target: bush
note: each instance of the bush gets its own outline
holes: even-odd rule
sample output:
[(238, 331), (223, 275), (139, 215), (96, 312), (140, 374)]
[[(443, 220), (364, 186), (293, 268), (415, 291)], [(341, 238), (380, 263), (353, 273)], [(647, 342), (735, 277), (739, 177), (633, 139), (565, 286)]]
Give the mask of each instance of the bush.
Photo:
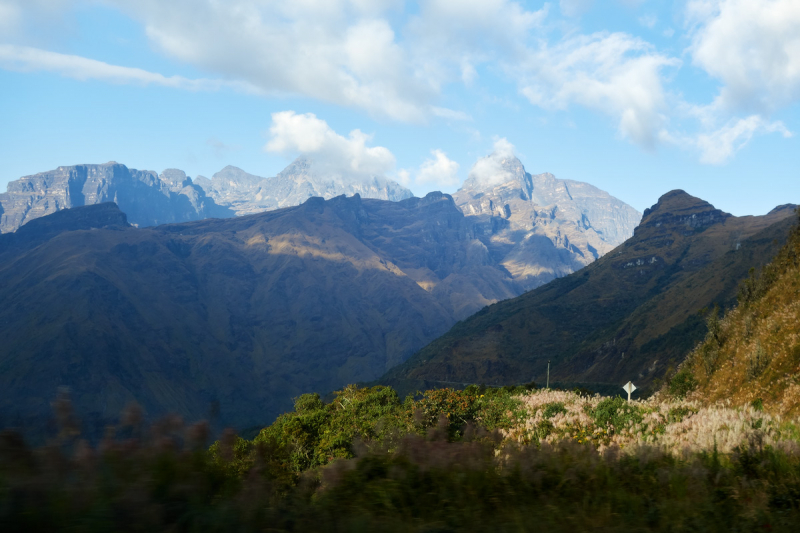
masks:
[(566, 413), (567, 411), (563, 402), (552, 402), (544, 405), (543, 412), (543, 416), (548, 419), (552, 418), (558, 414)]
[(611, 426), (618, 432), (626, 427), (642, 421), (642, 412), (636, 405), (618, 396), (613, 398), (607, 398), (601, 401), (595, 409), (590, 414), (596, 426), (603, 427)]
[(674, 397), (680, 398), (684, 398), (697, 387), (697, 381), (691, 371), (687, 368), (683, 368), (670, 380), (668, 389), (670, 394)]

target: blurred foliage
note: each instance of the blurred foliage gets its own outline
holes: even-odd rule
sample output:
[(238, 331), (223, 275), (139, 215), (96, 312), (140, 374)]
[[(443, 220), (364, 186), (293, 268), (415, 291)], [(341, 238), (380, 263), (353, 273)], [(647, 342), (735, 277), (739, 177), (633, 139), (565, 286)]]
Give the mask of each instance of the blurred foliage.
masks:
[[(70, 429), (69, 405), (60, 403), (62, 431), (58, 439), (41, 448), (30, 449), (18, 433), (0, 431), (0, 531), (168, 531), (175, 532), (254, 531), (333, 532), (356, 531), (407, 532), (490, 531), (507, 532), (536, 531), (795, 531), (800, 519), (800, 454), (751, 443), (725, 455), (714, 451), (677, 456), (647, 445), (625, 454), (611, 448), (600, 454), (595, 446), (574, 440), (523, 445), (499, 440), (499, 429), (515, 416), (514, 389), (431, 390), (401, 402), (392, 389), (346, 387), (328, 404), (315, 395), (299, 396), (293, 412), (284, 415), (250, 442), (228, 431), (207, 450), (208, 426), (202, 423), (187, 427), (175, 417), (146, 428), (135, 418), (113, 431), (94, 449)], [(600, 400), (590, 415), (598, 424), (625, 425), (641, 419), (642, 407), (615, 397)], [(565, 410), (563, 401), (543, 404), (545, 415), (554, 417)], [(677, 420), (692, 413), (686, 410), (669, 414)], [(498, 431), (489, 432), (479, 426), (481, 419)]]
[(252, 447), (263, 443), (285, 451), (285, 469), (298, 474), (309, 469), (327, 464), (335, 459), (354, 458), (354, 447), (365, 441), (382, 444), (393, 450), (400, 436), (412, 433), (422, 435), (427, 429), (441, 426), (450, 440), (462, 437), (467, 425), (480, 426), (488, 430), (509, 428), (523, 413), (520, 409), (520, 402), (513, 397), (529, 390), (526, 386), (495, 388), (472, 386), (459, 390), (447, 388), (429, 390), (414, 397), (409, 395), (402, 403), (392, 387), (380, 386), (362, 388), (352, 385), (336, 392), (333, 401), (325, 404), (317, 394), (307, 394), (296, 398), (294, 411), (282, 415), (271, 425), (260, 432), (251, 443), (244, 442), (240, 444), (242, 452), (238, 457), (246, 457)]

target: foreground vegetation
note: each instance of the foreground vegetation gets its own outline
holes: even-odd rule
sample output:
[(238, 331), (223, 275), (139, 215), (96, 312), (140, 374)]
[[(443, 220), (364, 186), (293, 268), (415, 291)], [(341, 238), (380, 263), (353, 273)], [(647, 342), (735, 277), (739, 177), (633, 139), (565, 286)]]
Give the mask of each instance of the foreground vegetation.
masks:
[(30, 450), (14, 432), (0, 432), (0, 529), (7, 531), (375, 531), (572, 531), (598, 528), (607, 531), (791, 531), (800, 523), (800, 455), (795, 424), (748, 407), (703, 406), (686, 400), (627, 401), (565, 391), (531, 390), (525, 388), (434, 390), (402, 402), (390, 387), (347, 387), (326, 404), (316, 394), (298, 397), (294, 409), (248, 441), (229, 433), (207, 449), (207, 425), (186, 426), (172, 418), (145, 428), (135, 408), (95, 447), (80, 439), (66, 399), (56, 404), (62, 431), (50, 445)]
[(707, 335), (661, 392), (643, 401), (628, 401), (575, 391), (535, 390), (535, 386), (430, 390), (401, 400), (391, 387), (346, 387), (325, 403), (316, 393), (298, 397), (293, 408), (249, 441), (229, 432), (208, 448), (208, 425), (201, 423), (186, 427), (178, 418), (167, 418), (147, 428), (135, 407), (94, 447), (80, 437), (68, 398), (62, 397), (54, 405), (61, 431), (50, 444), (33, 450), (14, 431), (0, 431), (0, 531), (426, 531), (718, 531), (797, 531), (800, 521), (800, 383), (800, 231), (797, 227), (774, 262), (742, 285), (738, 307), (721, 319), (717, 310), (710, 312)]

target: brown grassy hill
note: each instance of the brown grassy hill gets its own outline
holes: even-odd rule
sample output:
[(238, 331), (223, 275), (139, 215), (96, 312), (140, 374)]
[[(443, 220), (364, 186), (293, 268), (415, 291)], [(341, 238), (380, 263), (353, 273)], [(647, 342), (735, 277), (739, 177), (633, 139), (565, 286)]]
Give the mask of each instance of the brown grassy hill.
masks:
[(762, 264), (775, 254), (789, 231), (792, 210), (787, 207), (777, 208), (765, 216), (734, 217), (682, 191), (673, 191), (662, 196), (656, 205), (645, 211), (642, 221), (631, 239), (584, 269), (516, 298), (493, 305), (462, 322), (379, 380), (404, 390), (443, 382), (501, 384), (544, 380), (548, 360), (552, 360), (551, 380), (566, 382), (625, 383), (629, 378), (645, 389), (679, 363), (705, 333), (704, 321), (697, 311), (715, 303), (728, 306), (735, 301), (737, 285), (753, 265)]
[(673, 393), (682, 393), (696, 386), (690, 397), (711, 402), (729, 400), (735, 405), (750, 403), (761, 404), (769, 410), (781, 414), (800, 415), (800, 225), (796, 225), (787, 242), (772, 262), (757, 275), (753, 274), (741, 287), (738, 306), (720, 320), (713, 316), (709, 319), (709, 331), (705, 339), (692, 353), (672, 383)]
[[(519, 293), (507, 272), (491, 262), (472, 238), (469, 224), (448, 195), (432, 194), (423, 199), (413, 198), (399, 202), (340, 197), (327, 201), (315, 197), (300, 206), (250, 216), (135, 229), (124, 224), (124, 214), (109, 215), (108, 204), (67, 210), (38, 219), (23, 227), (24, 231), (0, 237), (0, 416), (5, 424), (47, 417), (58, 387), (69, 386), (80, 414), (101, 427), (130, 401), (140, 402), (151, 416), (174, 410), (191, 421), (219, 412), (221, 422), (239, 427), (266, 423), (291, 406), (291, 398), (308, 391), (328, 391), (355, 381), (374, 379), (444, 332), (456, 321), (490, 303)], [(62, 225), (74, 230), (58, 232)]]

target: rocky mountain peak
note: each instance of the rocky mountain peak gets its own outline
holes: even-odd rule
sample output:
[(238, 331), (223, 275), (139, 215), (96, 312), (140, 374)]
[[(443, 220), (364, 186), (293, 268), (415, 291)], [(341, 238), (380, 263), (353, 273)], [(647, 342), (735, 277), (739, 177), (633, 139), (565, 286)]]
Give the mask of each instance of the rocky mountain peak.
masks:
[(636, 210), (605, 192), (586, 183), (559, 179), (548, 173), (533, 175), (527, 172), (521, 162), (510, 150), (495, 152), (477, 161), (463, 185), (452, 197), (465, 216), (476, 218), (476, 234), (481, 235), (487, 248), (492, 255), (505, 257), (503, 264), (525, 288), (529, 289), (581, 268), (612, 249), (631, 236), (641, 216)]
[(669, 227), (684, 226), (695, 229), (704, 227), (717, 223), (722, 222), (731, 215), (716, 208), (706, 201), (691, 195), (682, 190), (673, 190), (661, 196), (656, 204), (644, 211), (640, 225), (636, 229), (636, 233), (643, 228), (667, 226)]
[(7, 192), (0, 195), (0, 233), (12, 232), (30, 221), (65, 209), (114, 201), (127, 216), (130, 223), (139, 226), (151, 226), (167, 223), (188, 221), (211, 217), (225, 218), (233, 215), (229, 209), (216, 205), (183, 171), (176, 169), (166, 169), (160, 176), (152, 171), (130, 169), (124, 165), (112, 161), (102, 164), (87, 164), (59, 167), (53, 170), (23, 177), (8, 184)]
[(188, 177), (184, 171), (177, 169), (165, 169), (158, 177), (172, 190), (179, 190), (184, 187), (192, 185), (192, 180)]
[(230, 165), (228, 165), (212, 176), (212, 180), (214, 179), (223, 180), (230, 185), (235, 185), (250, 186), (259, 184), (264, 178), (249, 173), (240, 168)]
[(194, 182), (220, 205), (228, 206), (235, 211), (237, 215), (244, 215), (304, 204), (309, 198), (316, 197), (330, 199), (341, 195), (352, 196), (357, 193), (363, 198), (372, 198), (396, 201), (413, 196), (411, 192), (397, 183), (382, 176), (364, 176), (344, 174), (331, 170), (324, 165), (319, 165), (309, 158), (299, 157), (274, 177), (266, 178), (250, 174), (239, 168), (228, 165), (210, 179), (200, 176)]
[(526, 171), (520, 160), (512, 154), (494, 152), (486, 157), (479, 159), (471, 170), (469, 176), (462, 186), (461, 191), (472, 191), (476, 193), (490, 191), (498, 187), (516, 187), (529, 196), (530, 184), (526, 182)]
[(306, 157), (300, 156), (293, 161), (276, 176), (280, 177), (297, 176), (310, 174), (312, 169), (312, 160)]

